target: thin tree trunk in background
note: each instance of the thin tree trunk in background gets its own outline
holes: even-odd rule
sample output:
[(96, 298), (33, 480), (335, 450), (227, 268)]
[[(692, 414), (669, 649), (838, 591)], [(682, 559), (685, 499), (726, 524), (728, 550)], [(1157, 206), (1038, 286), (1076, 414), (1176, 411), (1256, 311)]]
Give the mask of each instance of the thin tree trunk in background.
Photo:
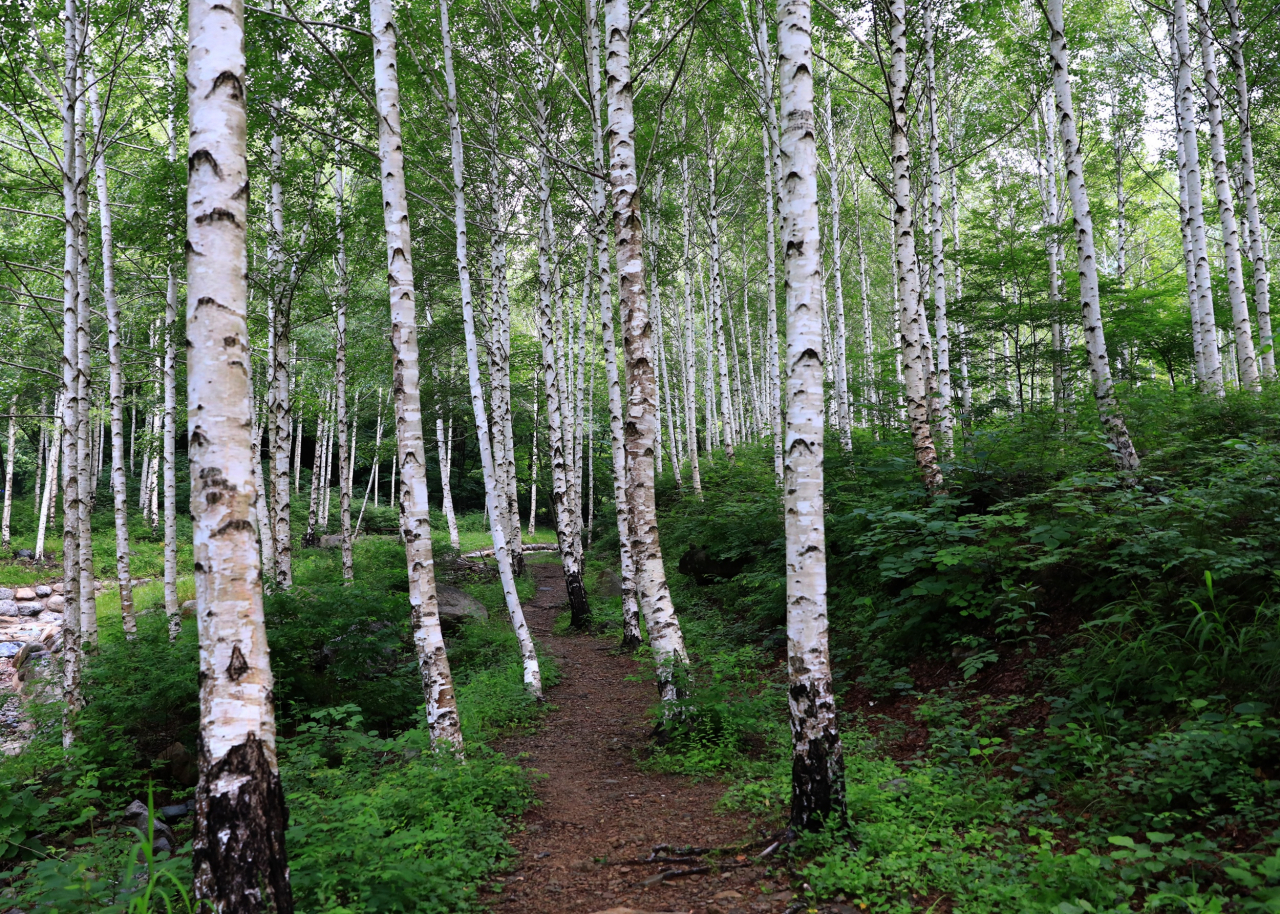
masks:
[(1239, 232), (1226, 156), (1221, 96), (1213, 37), (1209, 20), (1210, 12), (1208, 0), (1197, 0), (1199, 35), (1201, 51), (1214, 183), (1221, 229), (1229, 300), (1231, 305), (1237, 372), (1240, 386), (1256, 392), (1261, 390), (1259, 370), (1253, 342), (1251, 321), (1245, 296)]
[(627, 493), (631, 522), (632, 550), (638, 569), (640, 604), (658, 672), (660, 692), (667, 707), (674, 710), (681, 694), (677, 669), (688, 665), (682, 632), (671, 601), (658, 534), (653, 458), (653, 444), (657, 423), (657, 399), (648, 302), (645, 288), (642, 229), (636, 159), (630, 56), (630, 13), (628, 0), (607, 0), (604, 6), (606, 43), (607, 131), (615, 249), (623, 320), (628, 398), (624, 431), (627, 461)]
[(262, 424), (259, 418), (259, 402), (255, 393), (252, 435), (253, 480), (258, 496), (256, 502), (255, 511), (264, 572), (262, 576), (264, 581), (272, 580), (268, 570), (274, 566), (274, 540), (270, 533), (270, 506), (264, 479), (261, 450)]
[[(327, 415), (326, 420), (326, 433), (324, 445), (321, 479), (319, 514), (319, 526), (321, 531), (327, 533), (328, 528), (332, 497), (330, 484), (333, 476), (333, 467), (335, 423), (332, 415)], [(330, 394), (328, 408), (331, 413), (336, 411), (336, 392)]]
[[(75, 161), (78, 239), (76, 349), (77, 371), (77, 393), (75, 439), (79, 497), (76, 504), (78, 521), (77, 534), (79, 554), (81, 637), (83, 644), (97, 646), (98, 628), (92, 546), (91, 516), (92, 506), (91, 402), (91, 286), (89, 261), (88, 204), (87, 111), (84, 69), (78, 68), (79, 90), (75, 105)], [(87, 14), (77, 28), (87, 30)], [(78, 37), (82, 44), (86, 44), (83, 31)]]
[(1139, 460), (1124, 419), (1115, 400), (1103, 329), (1091, 214), (1084, 180), (1083, 161), (1076, 132), (1068, 67), (1068, 57), (1062, 19), (1062, 0), (1047, 0), (1046, 12), (1050, 28), (1050, 44), (1059, 127), (1063, 148), (1068, 190), (1070, 195), (1077, 240), (1077, 259), (1084, 335), (1095, 399), (1101, 422), (1107, 434), (1117, 468), (1124, 473), (1138, 470)]
[[(354, 465), (354, 449), (348, 447), (348, 424), (346, 410), (346, 332), (349, 285), (346, 259), (344, 217), (344, 185), (345, 177), (343, 164), (339, 160), (334, 178), (335, 224), (337, 247), (335, 265), (337, 274), (336, 293), (337, 300), (336, 319), (336, 358), (335, 373), (339, 451), (341, 547), (342, 575), (345, 582), (354, 582), (351, 515), (352, 469)], [(354, 445), (354, 427), (351, 441)]]
[(831, 205), (831, 249), (834, 296), (835, 324), (833, 331), (834, 361), (831, 351), (827, 354), (828, 363), (834, 368), (837, 422), (842, 447), (848, 452), (852, 447), (851, 424), (847, 363), (847, 328), (843, 284), (843, 258), (840, 229), (843, 199), (840, 184), (840, 163), (833, 118), (831, 80), (828, 78), (824, 110), (827, 135)]
[[(319, 491), (322, 472), (324, 429), (325, 431), (324, 407), (322, 403), (321, 410), (316, 422), (315, 448), (313, 454), (311, 486), (308, 514), (308, 525), (303, 540), (304, 547), (314, 547), (319, 542), (316, 532), (319, 519)], [(274, 542), (275, 537), (268, 537)], [(270, 417), (268, 413), (268, 422)]]
[(187, 206), (188, 295), (185, 338), (188, 342), (188, 388), (194, 560), (200, 651), (200, 741), (193, 865), (196, 897), (225, 914), (291, 914), (293, 907), (284, 842), (287, 812), (277, 764), (271, 670), (263, 614), (256, 508), (260, 495), (253, 481), (251, 432), (255, 413), (247, 319), (247, 194), (246, 130), (242, 6), (191, 0), (189, 16), (190, 54), (187, 75), (191, 154)]
[(911, 207), (911, 183), (908, 123), (905, 0), (890, 0), (889, 13), (891, 60), (890, 73), (891, 145), (894, 244), (903, 376), (909, 423), (917, 465), (929, 494), (942, 493), (944, 485), (932, 436), (923, 340), (928, 334), (920, 301), (920, 284), (915, 249), (915, 231)]
[[(282, 139), (276, 126), (281, 107), (280, 102), (274, 100), (270, 103), (273, 132), (270, 142), (270, 188), (269, 192), (270, 228), (268, 248), (269, 294), (273, 320), (269, 321), (270, 332), (268, 349), (272, 363), (269, 375), (269, 416), (275, 431), (271, 447), (272, 505), (273, 513), (272, 534), (275, 540), (275, 585), (283, 591), (292, 587), (292, 563), (290, 517), (290, 468), (292, 421), (290, 397), (290, 378), (291, 296), (284, 288), (285, 231), (283, 209), (283, 192), (280, 175), (282, 168)], [(327, 520), (327, 510), (322, 510), (322, 528)]]
[(8, 423), (8, 432), (7, 445), (5, 449), (5, 467), (4, 498), (2, 528), (0, 532), (0, 545), (7, 550), (10, 546), (10, 524), (12, 507), (13, 470), (17, 428), (16, 419), (11, 416), (17, 413), (17, 395), (11, 401), (10, 409), (11, 417)]
[(447, 95), (446, 104), (450, 127), (455, 229), (455, 257), (459, 276), (468, 372), (473, 413), (478, 440), (493, 544), (508, 613), (521, 650), (525, 686), (535, 698), (542, 698), (542, 683), (536, 650), (518, 597), (504, 522), (506, 495), (499, 487), (496, 464), (491, 448), (490, 430), (481, 380), (468, 259), (463, 148), (457, 101), (457, 90), (449, 25), (449, 0), (440, 0), (441, 27)]
[(708, 176), (708, 224), (710, 251), (710, 304), (713, 323), (708, 329), (712, 334), (712, 345), (718, 370), (720, 419), (726, 456), (732, 464), (735, 458), (734, 449), (735, 433), (731, 400), (724, 315), (724, 282), (719, 229), (719, 205), (717, 183), (717, 166), (709, 119), (706, 119), (705, 150)]
[(1212, 289), (1203, 210), (1195, 93), (1193, 82), (1188, 18), (1185, 0), (1174, 0), (1174, 35), (1177, 50), (1175, 100), (1179, 110), (1180, 138), (1184, 156), (1188, 232), (1190, 236), (1197, 294), (1197, 308), (1194, 314), (1201, 343), (1205, 372), (1200, 378), (1215, 394), (1223, 395), (1224, 389), (1213, 307)]
[(530, 505), (527, 535), (531, 539), (535, 536), (536, 528), (538, 453), (537, 449), (538, 431), (538, 413), (539, 401), (538, 392), (540, 385), (539, 373), (540, 369), (536, 366), (534, 370), (533, 397), (533, 426), (531, 440), (530, 465), (530, 490), (529, 501)]
[[(120, 314), (115, 282), (113, 222), (108, 192), (106, 158), (104, 153), (95, 157), (95, 171), (102, 249), (102, 285), (108, 328), (109, 381), (112, 453), (112, 488), (114, 515), (117, 577), (123, 630), (127, 639), (132, 640), (136, 632), (133, 601), (127, 509), (127, 482), (123, 459), (123, 378), (120, 332)], [(10, 420), (3, 535), (4, 547), (8, 546), (15, 422)], [(97, 85), (91, 70), (88, 99), (95, 127), (100, 132), (105, 132)], [(16, 413), (16, 397), (12, 411)]]
[[(45, 545), (47, 528), (52, 512), (51, 508), (56, 504), (56, 489), (58, 482), (58, 471), (62, 440), (55, 423), (54, 431), (50, 435), (49, 444), (45, 453), (45, 476), (42, 494), (39, 500), (37, 528), (34, 556), (36, 562), (43, 562), (45, 557)], [(60, 394), (55, 406), (55, 416), (61, 413), (61, 396)]]
[(439, 380), (436, 375), (436, 425), (438, 462), (440, 469), (442, 493), (442, 511), (445, 517), (451, 546), (456, 550), (460, 548), (460, 540), (452, 496), (451, 472), (450, 436), (446, 434)]
[(556, 354), (555, 307), (553, 300), (553, 284), (557, 285), (552, 268), (553, 226), (549, 125), (545, 90), (549, 82), (549, 74), (539, 74), (536, 127), (540, 146), (538, 187), (540, 218), (538, 261), (539, 267), (539, 291), (537, 317), (542, 356), (542, 372), (546, 395), (551, 469), (553, 514), (573, 626), (580, 629), (590, 624), (590, 609), (579, 563), (580, 539), (574, 521), (573, 492), (566, 443), (573, 440), (565, 430), (569, 421), (565, 399), (567, 385), (561, 374), (560, 360)]
[(793, 747), (790, 827), (797, 831), (818, 831), (825, 825), (842, 826), (845, 820), (845, 778), (828, 649), (827, 588), (824, 505), (823, 424), (824, 406), (820, 300), (823, 286), (819, 224), (810, 9), (808, 0), (784, 0), (779, 5), (778, 40), (781, 99), (782, 221), (787, 324), (786, 457), (784, 483), (787, 582), (788, 692)]
[(947, 318), (945, 265), (943, 237), (942, 183), (939, 151), (938, 96), (936, 85), (933, 10), (934, 0), (926, 0), (923, 7), (926, 75), (926, 98), (928, 119), (929, 179), (929, 198), (933, 291), (935, 309), (934, 321), (937, 344), (936, 366), (938, 394), (937, 405), (943, 453), (953, 454), (952, 383), (951, 379), (949, 327)]
[(1248, 80), (1243, 48), (1244, 41), (1241, 30), (1238, 0), (1222, 0), (1230, 26), (1228, 53), (1236, 83), (1236, 111), (1239, 123), (1239, 136), (1241, 151), (1241, 194), (1245, 202), (1250, 258), (1253, 267), (1254, 299), (1258, 328), (1259, 358), (1263, 378), (1275, 380), (1276, 374), (1274, 344), (1269, 307), (1269, 269), (1263, 246), (1254, 157)]
[(690, 206), (690, 180), (688, 156), (681, 156), (682, 189), (683, 265), (683, 287), (685, 350), (684, 379), (684, 400), (691, 479), (695, 495), (701, 500), (702, 492), (699, 461), (696, 404), (696, 348), (694, 328), (692, 229)]
[[(1192, 326), (1191, 333), (1197, 382), (1204, 383), (1208, 375), (1199, 314), (1200, 305), (1193, 235), (1191, 227), (1187, 162), (1182, 135), (1182, 106), (1175, 100), (1173, 111), (1175, 126), (1175, 139), (1176, 161), (1179, 185), (1179, 214), (1185, 273), (1188, 290), (1188, 303)], [(1175, 81), (1178, 77), (1180, 59), (1174, 22), (1171, 17), (1168, 24), (1170, 52)]]
[(430, 528), (419, 383), (418, 347), (409, 218), (404, 173), (396, 47), (397, 37), (392, 0), (371, 0), (371, 30), (373, 34), (375, 83), (378, 116), (380, 172), (388, 262), (398, 459), (401, 472), (400, 508), (409, 574), (412, 626), (427, 703), (428, 725), (434, 742), (463, 748), (452, 678), (440, 627)]

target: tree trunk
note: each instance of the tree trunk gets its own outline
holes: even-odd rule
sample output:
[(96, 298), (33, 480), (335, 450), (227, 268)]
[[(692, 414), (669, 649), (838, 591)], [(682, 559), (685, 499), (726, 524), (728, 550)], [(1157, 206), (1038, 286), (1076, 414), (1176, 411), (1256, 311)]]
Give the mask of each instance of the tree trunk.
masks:
[(539, 403), (538, 390), (540, 386), (539, 369), (535, 366), (534, 372), (532, 428), (530, 458), (530, 474), (529, 517), (527, 535), (531, 539), (535, 536), (536, 528), (538, 453), (537, 449), (538, 435), (538, 411)]
[[(452, 497), (451, 474), (451, 435), (446, 433), (441, 392), (437, 374), (436, 409), (436, 423), (438, 462), (440, 469), (442, 492), (442, 509), (445, 519), (451, 546), (456, 550), (460, 549), (460, 537)], [(450, 429), (453, 424), (450, 418)]]
[[(38, 515), (36, 539), (34, 553), (36, 562), (43, 562), (45, 554), (46, 533), (51, 514), (51, 506), (56, 504), (56, 488), (58, 481), (58, 470), (61, 447), (61, 435), (57, 433), (57, 424), (49, 438), (49, 443), (45, 453), (45, 476), (42, 493), (38, 503)], [(55, 416), (61, 413), (61, 394), (55, 406)]]
[(1197, 0), (1199, 36), (1204, 74), (1204, 84), (1215, 189), (1222, 232), (1224, 258), (1226, 267), (1228, 295), (1231, 306), (1239, 385), (1256, 392), (1261, 390), (1259, 371), (1253, 342), (1251, 321), (1245, 296), (1243, 271), (1241, 263), (1239, 232), (1226, 157), (1225, 139), (1222, 118), (1222, 105), (1208, 0)]
[(1050, 44), (1059, 129), (1064, 155), (1063, 160), (1072, 207), (1077, 243), (1077, 263), (1085, 344), (1099, 417), (1108, 437), (1117, 468), (1123, 473), (1138, 470), (1139, 460), (1124, 419), (1115, 400), (1102, 323), (1092, 221), (1083, 173), (1083, 160), (1076, 132), (1068, 67), (1068, 55), (1063, 29), (1062, 0), (1048, 0), (1045, 7), (1050, 29)]
[(1196, 319), (1204, 363), (1204, 371), (1199, 380), (1220, 396), (1224, 393), (1220, 355), (1218, 349), (1202, 197), (1195, 92), (1193, 83), (1188, 18), (1185, 0), (1174, 0), (1174, 36), (1177, 50), (1176, 101), (1180, 123), (1180, 139), (1185, 161), (1185, 183), (1187, 191), (1187, 223), (1193, 257), (1197, 299)]
[[(76, 330), (77, 397), (74, 433), (79, 496), (76, 501), (78, 563), (80, 582), (80, 636), (84, 644), (94, 646), (98, 640), (91, 526), (92, 496), (91, 409), (91, 288), (89, 263), (88, 206), (88, 175), (85, 76), (83, 68), (77, 67), (79, 92), (75, 104), (75, 173), (77, 218)], [(83, 43), (88, 20), (83, 13), (78, 38)]]
[(540, 147), (538, 192), (540, 205), (538, 326), (542, 352), (542, 371), (546, 393), (552, 484), (552, 506), (573, 626), (580, 629), (590, 624), (590, 610), (579, 561), (578, 532), (573, 522), (573, 491), (571, 487), (566, 442), (573, 440), (566, 433), (565, 383), (556, 349), (555, 316), (553, 298), (553, 270), (551, 260), (553, 241), (553, 215), (551, 207), (551, 175), (549, 127), (545, 93), (550, 78), (544, 74), (540, 79), (537, 106), (537, 129)]
[[(259, 416), (259, 402), (255, 393), (252, 435), (252, 452), (254, 485), (259, 495), (256, 501), (256, 514), (264, 573), (263, 580), (271, 580), (266, 570), (274, 566), (274, 541), (270, 533), (271, 525), (269, 500), (263, 474), (261, 450), (262, 426)], [(268, 535), (261, 535), (264, 530)]]
[(928, 334), (927, 325), (922, 323), (923, 312), (920, 303), (920, 284), (915, 249), (915, 232), (911, 206), (911, 184), (908, 124), (905, 13), (905, 0), (891, 0), (889, 7), (891, 55), (890, 77), (892, 193), (899, 317), (905, 393), (915, 457), (929, 494), (939, 494), (945, 489), (932, 436), (923, 340)]
[(731, 399), (724, 314), (724, 279), (721, 258), (717, 165), (709, 119), (704, 121), (707, 127), (705, 152), (708, 172), (708, 223), (711, 263), (710, 302), (714, 325), (710, 329), (713, 334), (712, 345), (715, 351), (718, 371), (720, 420), (727, 459), (732, 463), (735, 458), (734, 452), (735, 432)]
[(396, 56), (397, 34), (392, 0), (371, 0), (371, 27), (374, 45), (375, 91), (378, 111), (380, 174), (383, 201), (391, 313), (398, 462), (401, 472), (400, 510), (409, 574), (412, 626), (427, 703), (428, 725), (434, 742), (463, 748), (452, 678), (440, 627), (430, 528), (419, 385), (418, 345), (409, 220), (404, 174), (398, 76)]
[(1250, 256), (1253, 267), (1254, 301), (1257, 316), (1261, 373), (1264, 378), (1275, 380), (1277, 375), (1269, 305), (1269, 269), (1263, 246), (1253, 147), (1248, 81), (1243, 46), (1238, 0), (1222, 0), (1230, 26), (1229, 56), (1236, 84), (1236, 109), (1239, 122), (1239, 134), (1241, 149), (1241, 190), (1245, 203)]
[[(1181, 106), (1174, 101), (1173, 111), (1175, 124), (1175, 139), (1176, 161), (1179, 184), (1179, 215), (1185, 274), (1188, 290), (1188, 304), (1192, 322), (1191, 333), (1197, 381), (1204, 383), (1207, 376), (1207, 366), (1201, 331), (1200, 307), (1193, 234), (1190, 221), (1187, 163), (1182, 136)], [(1168, 27), (1170, 42), (1170, 55), (1176, 80), (1180, 61), (1174, 23), (1171, 17)]]
[(449, 23), (449, 0), (439, 0), (447, 93), (446, 102), (450, 128), (454, 207), (455, 251), (460, 287), (470, 393), (479, 446), (493, 544), (508, 613), (521, 649), (525, 686), (535, 698), (542, 698), (541, 676), (535, 647), (516, 590), (515, 580), (503, 522), (505, 494), (499, 489), (481, 380), (468, 259), (463, 149)]
[(924, 29), (926, 76), (926, 96), (928, 119), (928, 142), (930, 166), (929, 183), (930, 225), (934, 302), (935, 308), (934, 321), (937, 344), (936, 366), (938, 391), (937, 410), (944, 454), (953, 454), (952, 385), (950, 363), (950, 342), (946, 303), (946, 289), (943, 230), (942, 184), (939, 152), (938, 97), (936, 88), (934, 26), (932, 16), (935, 0), (927, 0), (924, 4)]
[(251, 431), (254, 419), (250, 342), (246, 317), (247, 293), (246, 230), (248, 215), (242, 7), (192, 0), (189, 15), (189, 64), (187, 74), (190, 134), (187, 234), (188, 295), (186, 325), (194, 561), (200, 652), (200, 705), (199, 768), (193, 859), (195, 895), (217, 912), (289, 914), (293, 909), (284, 841), (287, 813), (277, 765), (271, 670), (263, 615), (256, 504), (260, 496), (253, 479)]
[[(107, 315), (111, 430), (112, 442), (112, 484), (116, 547), (116, 565), (123, 630), (130, 641), (137, 632), (133, 606), (129, 535), (127, 519), (127, 482), (123, 459), (123, 373), (121, 355), (119, 304), (115, 284), (113, 226), (107, 183), (107, 166), (104, 153), (95, 157), (95, 173), (101, 235), (103, 275), (102, 279), (104, 302)], [(10, 419), (8, 460), (6, 466), (6, 497), (4, 511), (4, 546), (8, 547), (10, 502), (12, 482), (13, 450), (15, 423)], [(96, 80), (90, 70), (88, 99), (95, 126), (100, 133), (105, 131)], [(16, 413), (16, 397), (12, 411)]]
[(637, 172), (630, 58), (630, 13), (628, 0), (606, 0), (604, 8), (606, 38), (607, 132), (615, 248), (623, 321), (628, 397), (624, 433), (627, 462), (627, 491), (633, 554), (638, 568), (640, 603), (658, 672), (660, 692), (668, 709), (674, 709), (681, 693), (677, 669), (688, 665), (682, 632), (671, 601), (659, 539), (654, 481), (653, 444), (658, 419), (656, 409), (657, 394), (644, 273), (642, 228)]
[(848, 452), (851, 448), (851, 418), (847, 364), (847, 330), (843, 284), (843, 256), (840, 231), (843, 200), (840, 183), (841, 174), (839, 155), (833, 118), (831, 80), (828, 80), (824, 110), (829, 158), (829, 176), (831, 200), (831, 248), (835, 317), (833, 332), (834, 359), (828, 354), (828, 362), (834, 369), (837, 422), (842, 447)]
[[(696, 404), (696, 348), (694, 327), (692, 225), (690, 201), (690, 180), (688, 156), (681, 156), (682, 185), (683, 271), (684, 327), (685, 339), (684, 353), (685, 357), (684, 370), (685, 383), (684, 400), (692, 485), (696, 496), (701, 500), (702, 490), (699, 464)], [(772, 272), (769, 279), (772, 284)]]
[(782, 228), (787, 324), (786, 457), (784, 482), (787, 582), (787, 616), (790, 720), (793, 740), (791, 826), (795, 831), (816, 831), (827, 825), (842, 826), (845, 820), (844, 769), (828, 651), (823, 460), (823, 365), (820, 304), (823, 285), (817, 192), (817, 145), (815, 131), (810, 9), (808, 0), (784, 0), (779, 5), (778, 41), (781, 98)]
[[(281, 591), (292, 587), (292, 563), (290, 517), (290, 465), (292, 424), (290, 375), (291, 297), (284, 287), (284, 238), (283, 193), (280, 176), (282, 168), (282, 139), (278, 131), (273, 133), (270, 144), (270, 228), (268, 248), (269, 290), (272, 318), (270, 322), (269, 351), (272, 364), (269, 376), (268, 400), (270, 417), (274, 430), (271, 459), (273, 524), (271, 532), (275, 540), (275, 584)], [(280, 103), (273, 100), (270, 105), (273, 127), (279, 115)], [(327, 521), (327, 510), (321, 514)]]
[(346, 349), (347, 311), (349, 287), (345, 246), (344, 213), (344, 168), (340, 160), (336, 169), (334, 184), (337, 251), (335, 261), (337, 276), (336, 341), (336, 356), (335, 375), (339, 448), (341, 547), (342, 571), (344, 582), (354, 582), (354, 575), (351, 512), (352, 467), (354, 463), (353, 449), (348, 447), (348, 423), (346, 409)]

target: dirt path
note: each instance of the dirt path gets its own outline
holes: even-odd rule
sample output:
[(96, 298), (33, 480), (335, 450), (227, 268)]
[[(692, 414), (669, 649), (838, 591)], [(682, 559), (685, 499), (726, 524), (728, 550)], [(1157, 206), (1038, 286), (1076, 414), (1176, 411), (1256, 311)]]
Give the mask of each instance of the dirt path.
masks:
[(539, 804), (522, 818), (523, 830), (512, 835), (520, 860), (493, 903), (498, 914), (582, 914), (613, 909), (731, 914), (786, 911), (791, 899), (784, 876), (767, 878), (763, 866), (673, 878), (650, 886), (643, 883), (660, 873), (698, 864), (622, 863), (647, 858), (655, 845), (722, 847), (756, 839), (742, 820), (713, 811), (724, 787), (669, 775), (645, 773), (637, 767), (633, 753), (647, 744), (653, 726), (644, 715), (657, 696), (649, 680), (630, 681), (642, 671), (636, 661), (613, 654), (613, 641), (588, 635), (556, 636), (551, 630), (567, 599), (560, 565), (530, 562), (539, 590), (525, 609), (528, 621), (541, 646), (559, 661), (562, 681), (546, 696), (554, 706), (537, 732), (508, 740), (498, 747), (546, 777), (535, 786)]

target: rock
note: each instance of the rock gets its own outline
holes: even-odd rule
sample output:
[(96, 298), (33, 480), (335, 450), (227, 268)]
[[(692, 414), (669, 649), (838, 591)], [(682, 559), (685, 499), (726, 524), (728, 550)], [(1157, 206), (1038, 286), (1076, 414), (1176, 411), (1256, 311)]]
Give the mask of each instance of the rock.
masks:
[(164, 806), (160, 807), (160, 812), (166, 820), (175, 820), (183, 817), (194, 811), (195, 805), (194, 798), (184, 803)]
[(470, 618), (488, 620), (488, 613), (484, 606), (476, 599), (460, 589), (447, 585), (437, 585), (437, 596), (439, 604), (439, 613), (442, 621), (458, 623)]
[(51, 624), (55, 624), (60, 626), (63, 621), (63, 613), (55, 612), (46, 609), (39, 614), (36, 619), (39, 623), (47, 625)]
[(713, 896), (713, 899), (719, 901), (728, 901), (737, 900), (743, 898), (742, 893), (734, 890), (724, 890), (717, 893)]
[(33, 588), (23, 587), (14, 591), (13, 599), (20, 601), (31, 601), (38, 598)]
[(0, 642), (0, 657), (6, 658), (10, 658), (15, 656), (21, 652), (24, 646), (23, 642)]
[(21, 602), (17, 603), (18, 614), (27, 617), (34, 617), (39, 616), (44, 609), (44, 604), (38, 600), (31, 602)]
[(154, 854), (163, 851), (171, 852), (178, 844), (176, 836), (172, 829), (156, 815), (148, 823), (148, 807), (139, 800), (134, 800), (126, 809), (124, 813), (124, 821), (127, 826), (138, 830), (142, 835), (146, 837), (150, 825), (152, 837), (152, 850)]
[(36, 557), (32, 550), (24, 549), (20, 549), (13, 553), (16, 558), (32, 560)]
[(342, 534), (331, 534), (329, 535), (322, 535), (319, 539), (319, 548), (326, 549), (338, 549), (342, 547)]
[(592, 914), (678, 914), (678, 912), (658, 912), (646, 911), (623, 906), (592, 912)]
[(607, 597), (620, 597), (623, 593), (622, 580), (619, 575), (611, 570), (607, 569), (601, 572), (597, 580), (597, 590), (600, 596)]
[(5, 587), (0, 587), (0, 600), (10, 600), (14, 599), (14, 592), (12, 589)]
[(35, 593), (38, 598), (46, 598), (52, 595), (53, 591), (50, 586), (41, 584), (35, 587)]
[(63, 594), (65, 589), (65, 583), (61, 581), (51, 584), (52, 591), (56, 594)]
[(183, 618), (194, 618), (197, 607), (197, 601), (195, 600), (184, 601), (180, 606), (180, 616)]
[(169, 774), (176, 781), (186, 787), (193, 787), (198, 783), (199, 774), (196, 759), (182, 743), (175, 741), (160, 754), (156, 760), (169, 763)]
[(48, 598), (45, 603), (46, 609), (51, 611), (60, 612), (65, 608), (65, 597), (59, 593)]
[(19, 616), (22, 614), (19, 609), (17, 604), (13, 599), (0, 598), (0, 616)]
[(23, 645), (14, 658), (13, 665), (15, 670), (19, 670), (31, 659), (33, 654), (38, 653), (43, 653), (45, 650), (44, 645), (38, 642), (29, 642)]

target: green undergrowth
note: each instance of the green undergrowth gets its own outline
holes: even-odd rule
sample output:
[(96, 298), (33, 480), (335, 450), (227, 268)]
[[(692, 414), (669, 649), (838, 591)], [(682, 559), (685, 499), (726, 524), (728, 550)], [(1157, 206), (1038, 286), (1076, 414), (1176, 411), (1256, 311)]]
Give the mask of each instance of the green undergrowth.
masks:
[[(966, 429), (957, 458), (945, 466), (949, 494), (925, 500), (906, 437), (858, 432), (848, 454), (829, 438), (826, 459), (830, 644), (846, 758), (849, 829), (806, 838), (793, 849), (798, 878), (813, 897), (878, 912), (1280, 911), (1280, 518), (1280, 399), (1275, 391), (1216, 399), (1149, 388), (1128, 392), (1125, 408), (1144, 462), (1139, 475), (1118, 477), (1093, 417), (1047, 411), (987, 420)], [(783, 519), (769, 451), (742, 446), (735, 462), (702, 460), (703, 500), (680, 495), (669, 475), (659, 482), (660, 524), (672, 592), (692, 658), (683, 717), (663, 720), (663, 739), (641, 761), (655, 768), (730, 781), (724, 804), (769, 830), (784, 826), (789, 800)], [(603, 566), (617, 541), (604, 532), (593, 559)]]
[[(453, 582), (484, 604), (490, 616), (445, 629), (466, 747), (466, 761), (431, 749), (424, 722), (422, 683), (410, 636), (405, 555), (396, 537), (370, 537), (355, 543), (355, 584), (343, 587), (338, 550), (295, 550), (295, 588), (287, 594), (268, 594), (264, 605), (275, 683), (280, 765), (290, 816), (287, 843), (297, 910), (349, 914), (465, 911), (476, 907), (476, 889), (509, 856), (505, 821), (533, 799), (528, 775), (485, 745), (497, 737), (535, 724), (542, 710), (524, 688), (519, 653), (497, 582), (475, 572)], [(183, 849), (148, 868), (135, 863), (140, 837), (123, 826), (121, 812), (135, 798), (167, 805), (193, 796), (173, 765), (156, 759), (176, 741), (193, 750), (198, 729), (197, 646), (194, 621), (187, 619), (175, 643), (169, 642), (160, 585), (138, 588), (139, 637), (126, 642), (120, 629), (118, 595), (107, 591), (98, 602), (102, 641), (83, 672), (87, 706), (77, 719), (78, 742), (68, 754), (61, 748), (59, 704), (32, 705), (39, 729), (25, 752), (0, 763), (0, 904), (43, 912), (187, 910), (180, 890), (190, 886), (190, 816), (173, 823)], [(541, 657), (544, 685), (558, 678), (552, 659)], [(532, 598), (532, 578), (517, 581), (522, 601)], [(189, 599), (190, 579), (181, 579), (179, 597)]]

